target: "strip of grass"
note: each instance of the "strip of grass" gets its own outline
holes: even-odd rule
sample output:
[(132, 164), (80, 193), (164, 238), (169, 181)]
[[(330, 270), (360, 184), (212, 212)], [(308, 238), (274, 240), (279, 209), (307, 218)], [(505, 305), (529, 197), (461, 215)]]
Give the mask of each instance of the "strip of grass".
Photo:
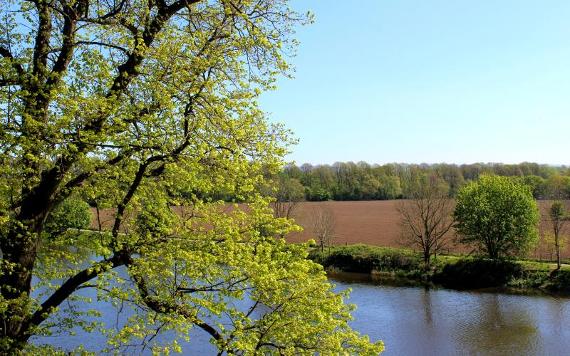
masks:
[(332, 247), (323, 251), (316, 249), (310, 253), (309, 258), (322, 265), (327, 269), (349, 272), (388, 274), (415, 282), (419, 285), (434, 284), (449, 288), (460, 289), (474, 289), (494, 287), (503, 287), (521, 289), (538, 289), (551, 292), (570, 294), (570, 266), (565, 265), (561, 270), (555, 271), (556, 264), (531, 260), (502, 260), (496, 261), (488, 259), (456, 255), (440, 255), (432, 261), (429, 269), (425, 268), (420, 254), (411, 250), (372, 246), (361, 244), (353, 245)]

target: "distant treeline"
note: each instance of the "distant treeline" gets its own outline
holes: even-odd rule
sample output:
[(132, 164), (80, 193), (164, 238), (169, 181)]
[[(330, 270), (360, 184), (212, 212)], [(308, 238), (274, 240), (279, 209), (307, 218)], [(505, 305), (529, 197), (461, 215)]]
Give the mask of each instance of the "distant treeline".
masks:
[(570, 195), (570, 168), (563, 166), (552, 166), (533, 163), (509, 164), (482, 163), (458, 165), (452, 164), (401, 164), (397, 163), (380, 165), (372, 165), (365, 162), (339, 162), (332, 165), (316, 165), (304, 164), (300, 166), (292, 165), (286, 166), (279, 178), (281, 189), (286, 197), (311, 201), (338, 200), (383, 200), (407, 198), (415, 183), (424, 176), (435, 176), (441, 179), (443, 184), (447, 184), (450, 197), (454, 196), (460, 187), (484, 174), (490, 174), (513, 177), (529, 185), (536, 199), (567, 199)]

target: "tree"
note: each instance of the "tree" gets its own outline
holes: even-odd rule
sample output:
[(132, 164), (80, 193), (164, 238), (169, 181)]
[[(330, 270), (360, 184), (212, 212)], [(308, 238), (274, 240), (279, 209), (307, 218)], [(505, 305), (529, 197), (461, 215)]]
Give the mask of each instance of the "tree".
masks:
[(527, 176), (521, 177), (521, 181), (525, 184), (529, 186), (535, 199), (542, 199), (548, 196), (547, 188), (546, 186), (545, 179), (539, 176), (533, 175), (529, 175)]
[(549, 210), (549, 215), (553, 230), (554, 244), (556, 254), (557, 266), (558, 271), (561, 267), (561, 261), (560, 252), (562, 241), (561, 241), (563, 230), (565, 225), (568, 220), (568, 217), (565, 209), (563, 203), (559, 201), (554, 201)]
[(304, 201), (304, 186), (296, 179), (280, 175), (277, 179), (277, 185), (275, 193), (275, 201), (273, 205), (275, 216), (289, 219), (297, 207), (299, 202)]
[[(177, 338), (184, 337), (192, 326), (206, 332), (222, 353), (341, 353), (377, 353), (383, 345), (371, 343), (347, 327), (350, 308), (342, 304), (343, 296), (334, 294), (321, 268), (306, 259), (307, 245), (289, 245), (275, 237), (294, 228), (290, 221), (274, 218), (266, 200), (255, 191), (267, 169), (277, 174), (291, 139), (281, 125), (270, 125), (256, 102), (261, 92), (272, 88), (278, 75), (290, 73), (284, 57), (294, 49), (294, 26), (310, 19), (291, 10), (286, 0), (111, 0), (9, 0), (0, 2), (0, 251), (0, 354), (14, 354), (31, 347), (27, 341), (34, 335), (42, 335), (77, 327), (95, 331), (105, 325), (89, 323), (94, 312), (65, 307), (76, 302), (78, 289), (95, 288), (98, 299), (133, 306), (134, 315), (125, 323), (106, 331), (111, 349), (118, 353), (137, 338), (154, 352), (178, 350)], [(110, 226), (100, 232), (65, 234), (45, 239), (46, 225), (59, 205), (73, 195), (96, 200), (94, 206), (108, 208), (113, 220)], [(201, 197), (220, 190), (248, 203), (248, 209), (228, 209), (221, 203), (210, 203)], [(245, 311), (227, 301), (232, 298), (247, 299), (253, 302)], [(153, 336), (161, 331), (173, 335), (171, 344), (159, 343)], [(190, 212), (178, 215), (169, 207), (184, 205)], [(216, 316), (228, 315), (223, 324)]]
[(399, 198), (402, 194), (399, 177), (394, 176), (390, 176), (383, 174), (378, 177), (379, 183), (378, 198), (382, 200), (387, 200)]
[(449, 233), (453, 225), (454, 221), (452, 217), (453, 209), (453, 200), (448, 197), (448, 187), (443, 180), (436, 176), (424, 176), (409, 192), (410, 196), (408, 200), (404, 200), (400, 202), (397, 209), (401, 217), (402, 238), (404, 243), (410, 246), (419, 248), (422, 252), (425, 266), (429, 269), (431, 257), (445, 248), (449, 242)]
[(468, 184), (459, 191), (456, 201), (454, 216), (457, 222), (455, 226), (460, 235), (461, 242), (473, 245), (493, 259), (502, 258), (525, 253), (536, 240), (538, 236), (537, 227), (539, 216), (537, 205), (528, 186), (517, 182), (514, 178), (496, 176), (482, 176), (479, 180)]
[(570, 190), (570, 177), (564, 176), (559, 175), (561, 174), (556, 174), (549, 177), (545, 182), (546, 186), (546, 192), (548, 197), (552, 199), (559, 200), (566, 199)]
[(321, 206), (313, 209), (311, 215), (311, 228), (313, 233), (317, 240), (317, 242), (323, 252), (325, 247), (330, 247), (335, 237), (335, 230), (336, 224), (335, 220), (334, 215), (331, 209), (326, 207)]
[(52, 237), (56, 237), (64, 233), (70, 229), (87, 229), (90, 224), (91, 214), (89, 205), (85, 202), (76, 198), (68, 198), (53, 210), (45, 224), (45, 232)]

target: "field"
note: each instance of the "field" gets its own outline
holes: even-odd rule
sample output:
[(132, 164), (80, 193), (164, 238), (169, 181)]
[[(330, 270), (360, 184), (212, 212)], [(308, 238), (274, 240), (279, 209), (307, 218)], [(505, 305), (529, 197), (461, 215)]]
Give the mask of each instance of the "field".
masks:
[[(364, 244), (389, 247), (407, 247), (400, 243), (401, 238), (399, 221), (400, 217), (396, 207), (402, 200), (386, 200), (384, 201), (338, 201), (316, 202), (301, 202), (296, 205), (292, 215), (296, 222), (304, 228), (303, 232), (289, 234), (286, 239), (290, 242), (304, 242), (314, 237), (312, 221), (316, 211), (320, 209), (329, 210), (333, 216), (334, 224), (334, 245)], [(540, 226), (541, 238), (537, 246), (531, 252), (529, 257), (550, 260), (554, 259), (554, 249), (544, 241), (544, 234), (550, 232), (551, 228), (547, 218), (547, 214), (551, 201), (538, 201), (542, 217)], [(113, 210), (103, 210), (100, 217), (103, 227), (107, 229), (111, 227), (113, 216)], [(451, 243), (448, 252), (463, 253), (470, 253), (470, 248)], [(562, 258), (570, 258), (570, 246), (567, 244), (562, 253)], [(570, 235), (570, 221), (567, 227), (567, 235)], [(91, 226), (95, 228), (97, 224), (95, 218)], [(450, 239), (453, 240), (453, 236), (449, 235)]]
[[(304, 226), (304, 232), (292, 234), (287, 238), (291, 242), (300, 242), (313, 238), (312, 224), (311, 222), (314, 211), (322, 208), (330, 210), (335, 222), (335, 235), (334, 244), (339, 245), (362, 243), (376, 246), (401, 247), (400, 238), (400, 227), (399, 222), (400, 218), (397, 209), (398, 200), (390, 200), (386, 201), (348, 201), (304, 202), (297, 204), (292, 215), (299, 225)], [(543, 235), (551, 230), (547, 217), (547, 212), (551, 201), (538, 201), (541, 212), (541, 222), (540, 226), (541, 238), (537, 246), (531, 253), (530, 257), (541, 259), (553, 259), (554, 251), (544, 240)], [(449, 252), (470, 252), (464, 246), (451, 245)], [(562, 254), (562, 258), (570, 258), (570, 246), (566, 246)]]

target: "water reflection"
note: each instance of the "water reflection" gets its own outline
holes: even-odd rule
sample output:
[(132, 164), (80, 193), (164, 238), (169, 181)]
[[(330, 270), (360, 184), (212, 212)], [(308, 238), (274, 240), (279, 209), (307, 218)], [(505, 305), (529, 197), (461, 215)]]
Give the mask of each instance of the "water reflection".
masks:
[(521, 354), (539, 350), (539, 335), (535, 321), (524, 303), (516, 303), (512, 298), (505, 298), (501, 295), (481, 295), (472, 303), (462, 319), (458, 320), (453, 337), (462, 346), (462, 350), (471, 354), (484, 351), (488, 354), (503, 355), (507, 353)]
[(425, 318), (425, 323), (431, 327), (433, 326), (432, 304), (431, 297), (432, 299), (432, 294), (430, 293), (428, 288), (422, 288), (424, 289), (420, 292), (421, 296), (421, 300), (423, 305)]
[(505, 355), (539, 354), (558, 355), (566, 354), (570, 348), (569, 333), (564, 326), (570, 323), (570, 299), (545, 296), (525, 296), (486, 292), (462, 292), (440, 289), (431, 289), (411, 287), (378, 286), (372, 279), (348, 282), (351, 276), (345, 274), (332, 276), (339, 290), (350, 287), (352, 291), (350, 302), (357, 305), (353, 327), (370, 335), (373, 340), (382, 339), (386, 345), (386, 355)]

